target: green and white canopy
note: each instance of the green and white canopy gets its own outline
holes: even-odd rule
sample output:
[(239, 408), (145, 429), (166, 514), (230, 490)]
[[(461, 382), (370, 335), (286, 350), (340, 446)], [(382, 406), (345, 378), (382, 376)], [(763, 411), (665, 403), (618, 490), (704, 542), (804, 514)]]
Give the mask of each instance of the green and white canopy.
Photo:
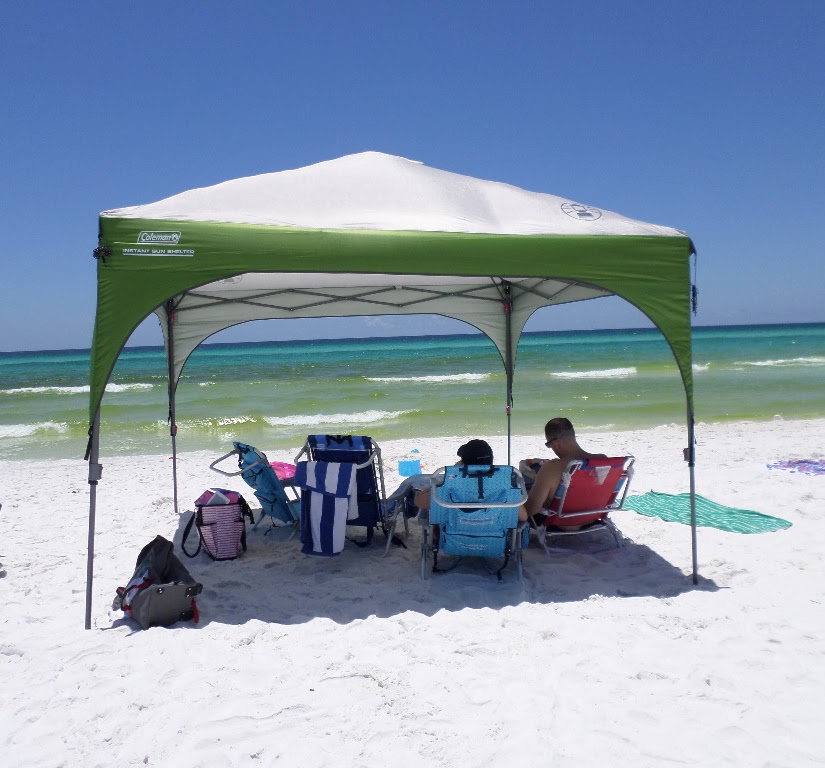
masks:
[[(509, 402), (518, 338), (530, 315), (541, 307), (612, 295), (620, 296), (641, 310), (662, 332), (673, 352), (686, 392), (689, 434), (692, 439), (693, 390), (691, 351), (691, 288), (689, 258), (694, 249), (686, 232), (642, 222), (570, 200), (435, 169), (413, 161), (376, 152), (365, 152), (297, 169), (232, 180), (210, 187), (187, 191), (158, 202), (102, 212), (99, 221), (97, 310), (91, 354), (90, 433), (90, 482), (96, 483), (99, 406), (116, 359), (132, 332), (153, 311), (161, 319), (169, 362), (170, 406), (174, 414), (174, 389), (186, 360), (199, 343), (224, 328), (255, 319), (394, 314), (438, 314), (465, 321), (487, 334), (498, 347), (507, 373)], [(94, 523), (90, 514), (90, 548)]]
[[(93, 417), (116, 358), (133, 330), (151, 311), (158, 313), (166, 333), (173, 326), (171, 365), (174, 382), (195, 346), (225, 327), (256, 319), (391, 314), (436, 313), (465, 321), (485, 332), (496, 344), (506, 364), (527, 319), (539, 307), (615, 294), (634, 304), (661, 330), (674, 352), (688, 397), (692, 403), (689, 256), (693, 248), (685, 232), (631, 219), (562, 198), (434, 169), (413, 161), (370, 151), (298, 169), (239, 179), (182, 193), (155, 203), (102, 212), (100, 219), (98, 302), (93, 347), (90, 405)], [(504, 287), (509, 288), (509, 313), (504, 311)]]

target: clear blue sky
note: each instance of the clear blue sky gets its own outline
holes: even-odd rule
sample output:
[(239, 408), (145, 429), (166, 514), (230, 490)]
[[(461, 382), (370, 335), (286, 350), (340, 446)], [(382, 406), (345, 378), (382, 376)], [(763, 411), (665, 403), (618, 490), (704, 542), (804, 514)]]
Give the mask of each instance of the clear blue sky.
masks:
[[(36, 1), (6, 6), (0, 50), (1, 125), (0, 350), (84, 348), (90, 344), (94, 313), (97, 216), (101, 210), (158, 200), (184, 190), (242, 176), (294, 168), (358, 151), (376, 150), (416, 159), (438, 168), (558, 195), (690, 232), (698, 249), (699, 325), (825, 321), (825, 4), (820, 0), (713, 2), (303, 2), (44, 3)], [(246, 338), (368, 335), (456, 330), (447, 321), (394, 319), (253, 324)], [(644, 324), (638, 312), (610, 299), (562, 311), (544, 310), (527, 328), (614, 327)], [(156, 321), (140, 327), (130, 343), (162, 344)]]

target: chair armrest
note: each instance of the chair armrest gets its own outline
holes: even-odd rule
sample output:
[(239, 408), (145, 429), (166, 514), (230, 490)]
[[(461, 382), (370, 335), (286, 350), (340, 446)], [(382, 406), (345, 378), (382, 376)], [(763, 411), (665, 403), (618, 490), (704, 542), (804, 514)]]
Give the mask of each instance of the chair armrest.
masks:
[(234, 472), (228, 472), (217, 467), (217, 464), (234, 455), (238, 455), (238, 451), (234, 450), (218, 458), (209, 465), (209, 468), (218, 473), (228, 477), (232, 477), (240, 475), (247, 471), (264, 463), (264, 460), (262, 459), (247, 467)]

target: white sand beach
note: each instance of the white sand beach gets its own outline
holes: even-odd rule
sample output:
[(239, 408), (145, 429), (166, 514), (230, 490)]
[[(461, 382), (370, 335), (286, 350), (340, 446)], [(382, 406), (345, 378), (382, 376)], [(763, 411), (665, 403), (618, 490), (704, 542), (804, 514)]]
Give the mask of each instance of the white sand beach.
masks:
[[(109, 615), (116, 588), (130, 579), (139, 550), (158, 533), (178, 543), (188, 514), (174, 514), (169, 455), (107, 458), (103, 431), (94, 570), (93, 630), (84, 630), (88, 495), (84, 461), (0, 462), (0, 751), (5, 766), (381, 766), (762, 766), (795, 768), (825, 764), (825, 737), (819, 714), (825, 693), (825, 478), (768, 469), (778, 459), (825, 459), (825, 420), (772, 422), (697, 425), (697, 492), (715, 502), (783, 517), (794, 524), (785, 531), (747, 535), (698, 529), (700, 584), (691, 584), (690, 527), (623, 511), (613, 517), (629, 541), (619, 550), (598, 536), (566, 538), (568, 553), (550, 557), (534, 542), (525, 554), (523, 583), (509, 567), (502, 582), (471, 564), (425, 581), (419, 575), (418, 527), (412, 525), (408, 548), (348, 547), (338, 558), (303, 557), (296, 539), (249, 530), (249, 550), (236, 561), (180, 558), (205, 589), (199, 598), (200, 622), (146, 630)], [(689, 489), (683, 425), (645, 431), (579, 435), (589, 450), (637, 456), (633, 492), (683, 493)], [(254, 501), (251, 488), (209, 472), (208, 463), (229, 449), (221, 444), (213, 453), (184, 453), (178, 463), (182, 512), (208, 486), (232, 487)], [(398, 485), (397, 462), (416, 447), (428, 471), (453, 462), (462, 436), (403, 441), (382, 444), (388, 488)], [(548, 454), (539, 435), (514, 438), (512, 459)], [(507, 460), (504, 438), (488, 438), (500, 462)], [(261, 447), (272, 460), (291, 461), (294, 455)]]

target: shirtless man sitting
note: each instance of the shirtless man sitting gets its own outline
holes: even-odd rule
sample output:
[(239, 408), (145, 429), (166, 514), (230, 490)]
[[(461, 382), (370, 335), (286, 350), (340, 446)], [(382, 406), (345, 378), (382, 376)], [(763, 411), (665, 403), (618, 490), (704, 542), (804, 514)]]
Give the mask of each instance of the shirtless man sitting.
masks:
[[(570, 461), (575, 459), (608, 458), (603, 454), (595, 454), (587, 452), (578, 444), (572, 423), (563, 416), (549, 420), (545, 426), (546, 446), (552, 450), (558, 458), (544, 461), (539, 469), (526, 501), (519, 509), (519, 520), (524, 521), (542, 512), (544, 508), (549, 506), (561, 481), (564, 470)], [(579, 528), (572, 525), (571, 529)]]

